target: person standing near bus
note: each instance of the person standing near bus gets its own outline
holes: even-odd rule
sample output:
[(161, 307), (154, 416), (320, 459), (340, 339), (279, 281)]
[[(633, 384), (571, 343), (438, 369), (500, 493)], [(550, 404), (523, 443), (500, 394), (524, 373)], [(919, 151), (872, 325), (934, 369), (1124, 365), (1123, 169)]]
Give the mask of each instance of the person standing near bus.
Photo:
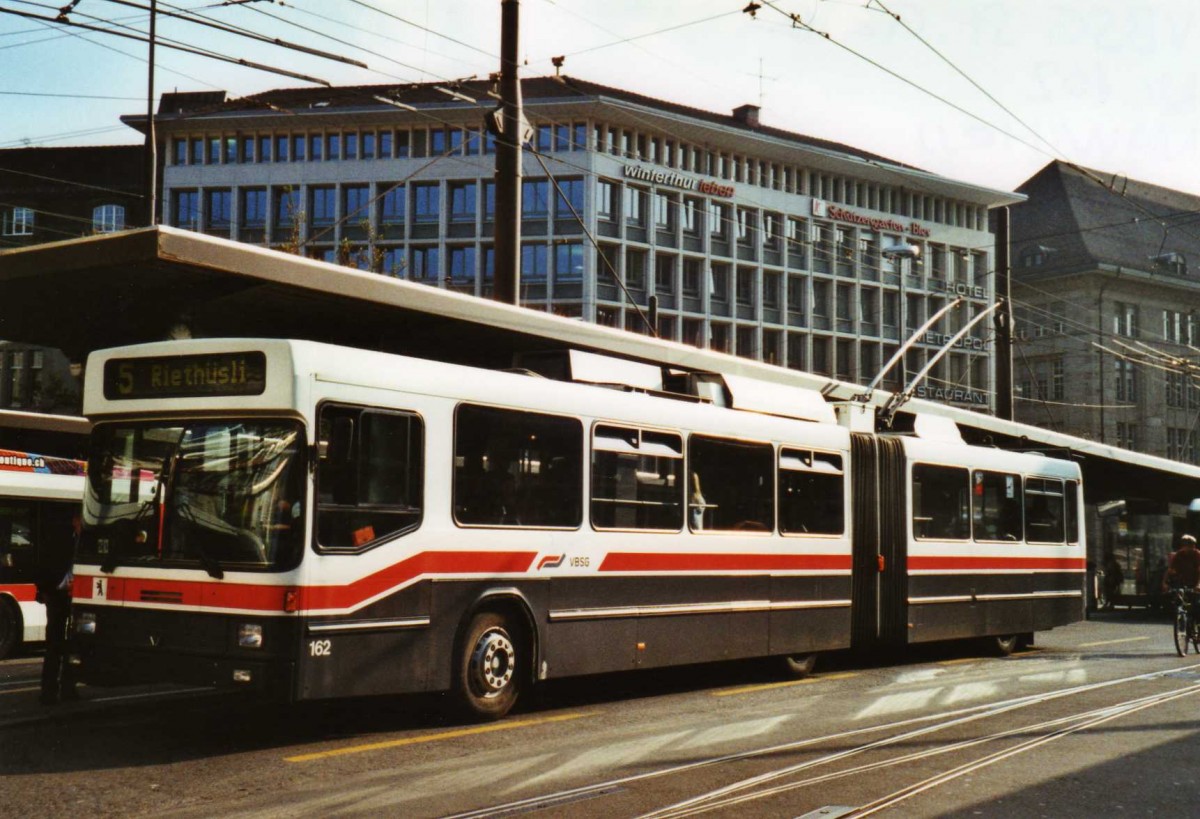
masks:
[(1195, 537), (1189, 534), (1181, 536), (1179, 549), (1172, 553), (1168, 561), (1167, 568), (1162, 581), (1162, 589), (1165, 593), (1172, 587), (1181, 587), (1191, 590), (1200, 586), (1200, 551), (1197, 547), (1197, 542)]
[(41, 678), (41, 704), (53, 705), (62, 700), (74, 700), (78, 697), (70, 671), (66, 650), (71, 602), (72, 564), (81, 529), (80, 515), (77, 511), (72, 517), (72, 538), (47, 537), (39, 550), (39, 570), (36, 582), (38, 601), (45, 605), (47, 617), (46, 634), (46, 649)]

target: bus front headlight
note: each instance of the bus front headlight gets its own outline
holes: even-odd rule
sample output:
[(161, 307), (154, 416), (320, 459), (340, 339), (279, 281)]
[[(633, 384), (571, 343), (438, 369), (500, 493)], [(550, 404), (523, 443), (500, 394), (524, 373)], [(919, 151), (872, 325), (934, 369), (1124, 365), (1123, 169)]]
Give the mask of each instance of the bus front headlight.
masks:
[(262, 625), (258, 624), (252, 624), (246, 623), (240, 625), (238, 629), (238, 647), (262, 649), (263, 641)]
[(75, 620), (75, 629), (78, 634), (95, 634), (97, 623), (96, 614), (93, 612), (83, 612), (78, 615)]

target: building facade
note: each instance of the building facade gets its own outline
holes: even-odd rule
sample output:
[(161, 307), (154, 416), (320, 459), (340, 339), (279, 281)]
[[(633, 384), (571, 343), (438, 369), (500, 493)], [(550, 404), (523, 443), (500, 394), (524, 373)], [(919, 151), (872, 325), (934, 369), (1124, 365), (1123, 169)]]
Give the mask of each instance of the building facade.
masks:
[(1054, 161), (1018, 188), (1029, 200), (1012, 210), (1013, 296), (1018, 308), (1014, 379), (1018, 387), (1016, 419), (1109, 444), (1191, 463), (1200, 462), (1197, 420), (1200, 415), (1200, 389), (1197, 384), (1200, 338), (1200, 281), (1195, 263), (1200, 259), (1200, 197)]
[[(0, 149), (0, 250), (112, 232), (145, 223), (142, 172), (143, 149), (137, 145)], [(80, 410), (79, 380), (60, 351), (16, 342), (0, 342), (0, 408), (77, 414)], [(46, 320), (53, 320), (53, 304), (46, 304)]]
[[(904, 362), (913, 374), (971, 317), (991, 304), (993, 243), (986, 212), (1020, 197), (950, 180), (857, 149), (763, 126), (753, 105), (724, 116), (565, 77), (525, 79), (522, 92), (533, 135), (523, 158), (520, 300), (526, 306), (861, 383), (870, 382), (907, 336), (950, 300), (964, 300), (923, 337)], [(493, 290), (494, 142), (482, 122), (495, 105), (488, 82), (468, 82), (449, 90), (435, 85), (277, 90), (233, 101), (211, 93), (165, 95), (155, 122), (166, 147), (163, 174), (164, 222), (210, 234), (275, 247), (487, 298)], [(990, 323), (978, 324), (932, 371), (918, 395), (982, 409), (992, 406)], [(144, 117), (130, 116), (127, 123), (143, 129)], [(895, 371), (883, 386), (899, 386)]]

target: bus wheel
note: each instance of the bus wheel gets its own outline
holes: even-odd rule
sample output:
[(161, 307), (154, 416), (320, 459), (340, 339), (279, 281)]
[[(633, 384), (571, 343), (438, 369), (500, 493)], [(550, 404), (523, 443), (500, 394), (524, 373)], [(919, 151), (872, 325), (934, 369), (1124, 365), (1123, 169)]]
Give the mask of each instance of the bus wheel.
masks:
[(8, 657), (18, 644), (22, 627), (19, 611), (14, 604), (4, 598), (0, 598), (0, 660)]
[(517, 700), (521, 683), (520, 662), (511, 629), (505, 617), (494, 612), (482, 612), (472, 619), (461, 647), (456, 677), (456, 693), (460, 704), (470, 717), (487, 720), (499, 719), (509, 712)]
[(817, 657), (815, 653), (804, 654), (788, 655), (781, 658), (783, 670), (788, 676), (798, 679), (804, 678), (810, 675), (815, 668)]
[(1009, 635), (1002, 635), (991, 638), (991, 647), (993, 652), (998, 656), (1008, 656), (1012, 654), (1017, 647), (1019, 640), (1019, 636), (1015, 634)]

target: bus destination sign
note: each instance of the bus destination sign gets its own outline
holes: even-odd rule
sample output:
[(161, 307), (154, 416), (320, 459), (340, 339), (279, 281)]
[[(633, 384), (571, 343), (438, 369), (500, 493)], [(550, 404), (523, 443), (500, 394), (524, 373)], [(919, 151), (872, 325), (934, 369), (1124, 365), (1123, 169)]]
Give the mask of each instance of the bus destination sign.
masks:
[(260, 350), (247, 352), (112, 359), (105, 363), (103, 384), (105, 399), (112, 400), (164, 398), (261, 395), (266, 389), (266, 358)]

